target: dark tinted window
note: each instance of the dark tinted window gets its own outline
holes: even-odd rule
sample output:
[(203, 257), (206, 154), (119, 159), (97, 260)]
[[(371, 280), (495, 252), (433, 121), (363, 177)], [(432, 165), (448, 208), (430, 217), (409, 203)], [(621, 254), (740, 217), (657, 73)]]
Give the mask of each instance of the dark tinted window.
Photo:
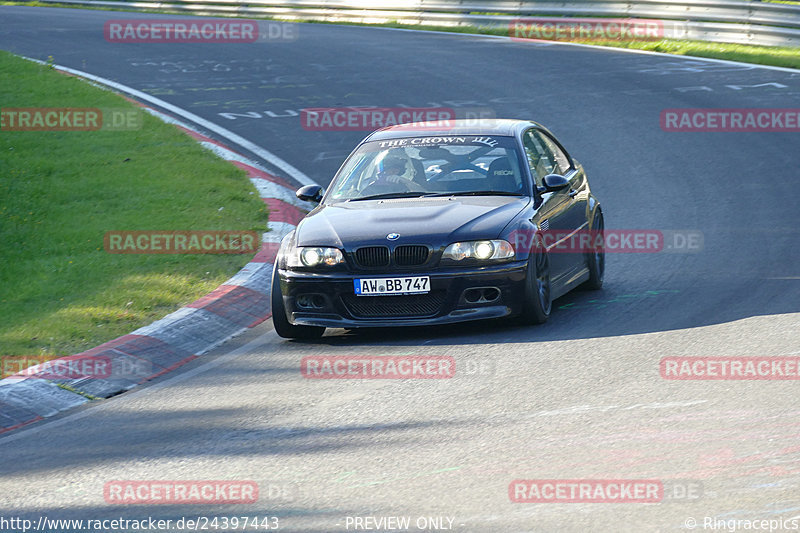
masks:
[(530, 130), (524, 134), (523, 143), (527, 160), (537, 186), (542, 185), (542, 180), (545, 175), (554, 173), (564, 175), (569, 171), (570, 165), (568, 158), (555, 142), (545, 135), (538, 131), (534, 130)]

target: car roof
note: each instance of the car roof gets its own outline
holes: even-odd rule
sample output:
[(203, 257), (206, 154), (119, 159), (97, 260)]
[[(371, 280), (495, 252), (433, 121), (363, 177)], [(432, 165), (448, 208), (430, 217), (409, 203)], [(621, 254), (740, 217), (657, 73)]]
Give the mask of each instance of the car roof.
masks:
[(439, 122), (420, 122), (403, 124), (386, 127), (376, 131), (365, 138), (363, 142), (379, 140), (427, 136), (480, 135), (514, 136), (520, 131), (533, 126), (544, 129), (541, 125), (531, 121), (512, 119), (456, 119), (446, 121), (444, 125)]

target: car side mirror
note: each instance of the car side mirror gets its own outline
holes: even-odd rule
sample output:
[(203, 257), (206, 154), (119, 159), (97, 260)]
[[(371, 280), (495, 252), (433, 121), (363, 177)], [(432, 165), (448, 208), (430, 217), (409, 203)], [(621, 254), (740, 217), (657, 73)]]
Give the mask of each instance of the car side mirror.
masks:
[(544, 192), (551, 192), (560, 191), (565, 189), (569, 187), (569, 183), (568, 179), (561, 175), (557, 174), (548, 174), (543, 178)]
[(324, 188), (319, 185), (307, 185), (302, 187), (296, 191), (296, 195), (300, 200), (318, 203), (321, 201), (324, 192)]

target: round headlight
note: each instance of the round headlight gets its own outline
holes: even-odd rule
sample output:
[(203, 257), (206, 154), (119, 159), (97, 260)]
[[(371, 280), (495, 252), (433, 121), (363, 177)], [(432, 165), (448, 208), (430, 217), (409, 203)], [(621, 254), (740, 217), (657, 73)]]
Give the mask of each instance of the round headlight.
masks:
[(302, 248), (300, 255), (302, 263), (306, 266), (311, 267), (318, 265), (322, 260), (322, 258), (317, 248)]
[(490, 241), (480, 241), (474, 244), (474, 253), (476, 258), (483, 260), (489, 259), (493, 255), (494, 251), (494, 244)]

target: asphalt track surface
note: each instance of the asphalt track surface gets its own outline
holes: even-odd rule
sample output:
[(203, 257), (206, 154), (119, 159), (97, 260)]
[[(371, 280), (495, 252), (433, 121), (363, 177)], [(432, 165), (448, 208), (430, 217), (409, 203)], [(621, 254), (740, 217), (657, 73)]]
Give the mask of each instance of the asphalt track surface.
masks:
[[(603, 203), (608, 228), (702, 230), (705, 246), (697, 253), (609, 254), (605, 287), (600, 293), (576, 292), (556, 301), (550, 323), (535, 328), (493, 323), (356, 334), (333, 330), (316, 343), (284, 342), (266, 324), (145, 387), (35, 425), (0, 439), (0, 517), (99, 519), (123, 517), (280, 516), (281, 531), (354, 531), (347, 517), (411, 517), (439, 517), (455, 531), (678, 531), (694, 518), (702, 531), (704, 516), (725, 520), (791, 519), (800, 515), (800, 431), (797, 381), (664, 381), (657, 362), (664, 356), (782, 356), (800, 353), (800, 262), (797, 194), (800, 153), (797, 133), (666, 133), (659, 128), (659, 112), (666, 108), (800, 108), (800, 73), (699, 60), (469, 36), (325, 25), (302, 25), (294, 42), (246, 44), (110, 44), (103, 39), (102, 26), (108, 18), (146, 18), (154, 15), (0, 6), (0, 48), (89, 72), (146, 92), (218, 124), (267, 149), (325, 185), (363, 132), (305, 132), (291, 110), (340, 105), (484, 107), (505, 118), (532, 118), (549, 126), (586, 168), (594, 191)], [(685, 480), (703, 484), (700, 500), (671, 499), (657, 504), (512, 504), (507, 491), (513, 479), (585, 479)], [(303, 380), (298, 369), (304, 355), (405, 355), (445, 355), (478, 371), (448, 380)], [(240, 505), (108, 505), (102, 495), (107, 480), (256, 480), (262, 488), (259, 503)], [(291, 487), (284, 495), (269, 494), (269, 486)]]

